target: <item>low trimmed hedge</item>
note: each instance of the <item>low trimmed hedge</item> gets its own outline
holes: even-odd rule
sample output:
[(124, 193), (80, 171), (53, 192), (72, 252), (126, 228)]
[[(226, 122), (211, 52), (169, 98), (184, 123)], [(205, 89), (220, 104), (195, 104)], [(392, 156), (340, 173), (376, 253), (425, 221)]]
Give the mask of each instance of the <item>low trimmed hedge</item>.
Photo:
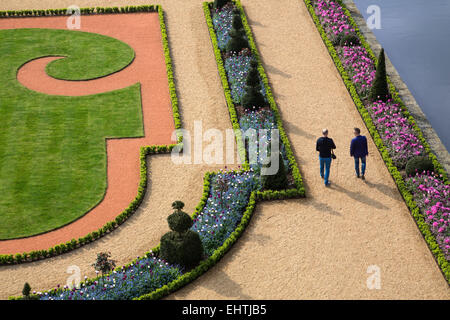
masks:
[[(338, 55), (333, 45), (327, 36), (314, 10), (311, 0), (303, 0), (331, 56), (342, 79), (370, 133), (387, 167), (410, 211), (415, 220), (417, 225), (435, 258), (447, 282), (450, 284), (450, 263), (446, 260), (444, 255), (431, 232), (410, 192), (406, 186), (403, 178), (400, 172), (393, 162), (366, 108), (360, 98), (353, 84), (344, 68)], [(442, 175), (443, 181), (448, 184), (447, 174), (445, 170), (432, 152), (420, 129), (402, 101), (395, 87), (388, 77), (388, 82), (392, 96), (394, 101), (400, 105), (403, 113), (408, 119), (416, 132), (425, 149), (433, 163), (437, 172)], [(370, 46), (366, 41), (350, 13), (341, 0), (334, 0), (341, 5), (350, 22), (354, 28), (360, 40), (361, 45), (366, 49), (374, 63), (377, 64), (377, 59)]]
[[(137, 209), (141, 203), (145, 194), (147, 185), (147, 168), (146, 155), (170, 153), (175, 146), (176, 145), (158, 145), (141, 147), (140, 154), (140, 179), (137, 196), (123, 212), (119, 214), (116, 218), (97, 230), (87, 234), (87, 235), (55, 246), (46, 250), (38, 250), (29, 252), (13, 254), (0, 254), (0, 265), (8, 265), (34, 261), (56, 256), (80, 247), (93, 241), (116, 229), (121, 224), (127, 220)], [(149, 6), (124, 7), (119, 10), (114, 10), (110, 8), (103, 13), (109, 13), (110, 9), (114, 11), (110, 13), (145, 12), (154, 12), (158, 10), (167, 73), (169, 84), (169, 89), (172, 106), (174, 120), (176, 129), (181, 129), (181, 119), (178, 106), (178, 101), (174, 82), (173, 71), (164, 17), (164, 13), (160, 5), (151, 5)], [(177, 143), (182, 144), (182, 136), (177, 133)], [(85, 8), (84, 12), (90, 12), (95, 8)], [(50, 9), (41, 11), (60, 12), (59, 10)], [(23, 10), (27, 12), (33, 10)]]
[[(139, 6), (112, 7), (100, 7), (80, 8), (80, 12), (82, 15), (97, 14), (127, 13), (148, 12), (159, 12), (161, 7), (160, 5), (143, 5)], [(33, 10), (12, 10), (0, 11), (0, 18), (27, 17), (51, 16), (72, 15), (67, 13), (67, 8), (60, 9)]]

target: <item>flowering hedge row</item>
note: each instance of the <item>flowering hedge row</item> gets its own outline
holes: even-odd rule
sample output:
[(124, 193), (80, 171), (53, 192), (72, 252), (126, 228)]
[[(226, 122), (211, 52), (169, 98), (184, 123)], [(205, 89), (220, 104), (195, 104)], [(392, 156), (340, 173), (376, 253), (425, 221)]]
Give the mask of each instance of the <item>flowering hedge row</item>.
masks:
[[(362, 101), (365, 101), (365, 106), (369, 110), (380, 135), (383, 139), (386, 146), (395, 165), (400, 169), (405, 168), (407, 161), (414, 156), (422, 155), (423, 151), (423, 147), (416, 136), (416, 132), (401, 111), (398, 104), (391, 101), (385, 103), (378, 101), (371, 106), (367, 99), (375, 76), (375, 62), (369, 56), (368, 52), (365, 47), (358, 45), (351, 46), (345, 45), (341, 46), (337, 43), (333, 42), (333, 38), (338, 37), (343, 34), (347, 35), (352, 34), (356, 36), (355, 29), (351, 24), (349, 18), (345, 13), (343, 9), (337, 2), (328, 0), (314, 0), (315, 13), (318, 17), (324, 30), (328, 37), (336, 47), (338, 55), (343, 65), (358, 93)], [(398, 134), (392, 132), (397, 130)]]
[(447, 260), (450, 260), (450, 186), (443, 183), (443, 181), (429, 172), (425, 172), (421, 173), (417, 173), (414, 177), (409, 177), (406, 182), (409, 188), (413, 193), (414, 199), (423, 214), (425, 212), (425, 220), (435, 237)]
[[(114, 220), (107, 223), (96, 231), (90, 233), (83, 237), (59, 244), (46, 250), (37, 250), (23, 253), (0, 255), (0, 265), (21, 263), (34, 261), (59, 255), (70, 251), (93, 241), (114, 230), (136, 211), (144, 197), (147, 185), (147, 169), (146, 156), (154, 154), (170, 153), (175, 145), (156, 145), (150, 146), (142, 147), (140, 151), (140, 179), (137, 196), (123, 212), (117, 216)], [(145, 12), (151, 12), (158, 10), (165, 60), (167, 73), (169, 84), (169, 89), (172, 106), (174, 120), (176, 129), (181, 129), (181, 121), (174, 81), (172, 64), (164, 18), (164, 13), (160, 5), (151, 6), (127, 7), (121, 8), (118, 13), (136, 12), (140, 11)], [(182, 143), (182, 136), (177, 133), (177, 139), (178, 143)]]
[[(316, 0), (303, 0), (306, 6), (338, 70), (341, 75), (342, 79), (366, 125), (388, 169), (413, 216), (417, 225), (434, 256), (446, 280), (450, 283), (450, 265), (429, 226), (424, 220), (424, 216), (421, 212), (409, 188), (406, 184), (399, 170), (392, 159), (381, 136), (361, 98), (355, 85), (342, 63), (341, 59), (323, 27), (319, 18), (316, 14), (313, 4)], [(444, 184), (448, 185), (447, 173), (431, 150), (421, 131), (416, 124), (414, 119), (409, 113), (406, 107), (401, 99), (396, 89), (388, 77), (388, 83), (393, 102), (399, 106), (402, 114), (408, 121), (414, 131), (415, 135), (420, 142), (424, 149), (424, 153), (427, 154), (432, 161), (436, 172)], [(365, 38), (360, 32), (350, 13), (341, 0), (334, 0), (340, 7), (359, 38), (361, 46), (365, 48), (371, 60), (376, 66), (377, 60)]]

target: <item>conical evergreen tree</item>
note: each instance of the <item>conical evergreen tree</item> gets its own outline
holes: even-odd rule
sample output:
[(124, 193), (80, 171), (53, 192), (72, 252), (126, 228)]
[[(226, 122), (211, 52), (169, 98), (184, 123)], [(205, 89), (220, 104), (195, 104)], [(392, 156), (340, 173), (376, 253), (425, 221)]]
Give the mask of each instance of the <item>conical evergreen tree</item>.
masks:
[[(277, 151), (278, 155), (279, 167), (277, 173), (276, 173), (272, 175), (262, 175), (261, 177), (263, 188), (267, 190), (282, 190), (287, 188), (288, 182), (287, 177), (287, 173), (281, 153), (281, 152)], [(266, 168), (270, 166), (270, 162), (268, 165), (264, 165)]]
[(231, 39), (228, 42), (226, 47), (226, 51), (229, 52), (233, 52), (237, 53), (241, 51), (242, 49), (247, 48), (249, 47), (248, 42), (245, 37), (245, 32), (243, 29), (242, 21), (240, 15), (235, 14), (233, 15), (232, 28), (229, 34)]
[(245, 93), (241, 99), (241, 103), (244, 108), (248, 110), (252, 110), (261, 108), (266, 104), (265, 99), (261, 92), (261, 88), (258, 68), (258, 63), (252, 59), (250, 69), (247, 76), (246, 81), (246, 86)]
[(386, 101), (389, 99), (389, 92), (386, 74), (386, 68), (385, 61), (384, 48), (382, 48), (378, 58), (378, 63), (377, 63), (375, 79), (370, 92), (369, 97), (370, 100), (373, 101), (379, 100)]
[(229, 0), (214, 0), (214, 4), (213, 5), (214, 9), (220, 9), (224, 6), (229, 2), (231, 1)]

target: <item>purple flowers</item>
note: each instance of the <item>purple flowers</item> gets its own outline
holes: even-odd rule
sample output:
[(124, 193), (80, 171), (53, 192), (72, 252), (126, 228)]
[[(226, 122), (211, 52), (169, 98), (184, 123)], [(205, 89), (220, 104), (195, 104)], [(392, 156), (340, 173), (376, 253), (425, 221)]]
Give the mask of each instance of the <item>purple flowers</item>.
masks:
[[(365, 106), (371, 116), (374, 123), (395, 165), (401, 169), (405, 167), (408, 160), (415, 156), (424, 155), (424, 148), (407, 118), (403, 114), (399, 106), (390, 99), (386, 102), (378, 101), (370, 104), (367, 99), (375, 77), (375, 66), (366, 49), (361, 46), (340, 46), (336, 45), (337, 53), (344, 67), (356, 89), (362, 101), (366, 101)], [(315, 10), (326, 33), (332, 39), (336, 36), (343, 33), (347, 34), (355, 31), (351, 26), (348, 18), (343, 11), (342, 7), (337, 2), (326, 0), (315, 0)]]
[(355, 32), (354, 28), (349, 22), (348, 18), (343, 11), (342, 7), (338, 3), (333, 1), (323, 0), (315, 0), (315, 12), (317, 16), (318, 16), (323, 27), (328, 36), (334, 41), (339, 35), (347, 35)]
[(416, 202), (422, 213), (426, 222), (430, 227), (431, 231), (435, 237), (438, 244), (442, 250), (447, 260), (450, 260), (450, 230), (449, 226), (450, 220), (450, 186), (445, 184), (439, 179), (432, 174), (423, 172), (424, 173), (417, 173), (416, 176), (408, 178), (406, 182), (408, 187), (412, 193)]
[(228, 5), (227, 5), (218, 10), (216, 10), (212, 18), (212, 21), (215, 29), (218, 42), (218, 46), (220, 50), (224, 50), (227, 44), (230, 39), (229, 33), (232, 27), (232, 17), (233, 17), (232, 13), (233, 7)]
[(365, 48), (360, 46), (344, 46), (338, 49), (338, 54), (342, 62), (345, 69), (349, 75), (359, 94), (363, 100), (367, 98), (373, 83), (375, 76), (375, 70), (373, 62), (370, 58)]
[(80, 289), (69, 288), (65, 285), (63, 289), (58, 287), (53, 290), (46, 293), (38, 293), (40, 300), (129, 300), (155, 290), (172, 281), (182, 275), (180, 268), (177, 266), (170, 265), (164, 261), (153, 256), (143, 258), (139, 258), (133, 263), (126, 267), (123, 267), (117, 271), (113, 271), (110, 275), (101, 277), (99, 281), (88, 281), (82, 284)]
[(402, 114), (399, 105), (394, 103), (390, 99), (386, 102), (379, 101), (373, 103), (368, 110), (377, 129), (384, 142), (395, 165), (400, 168), (404, 168), (408, 160), (412, 157), (422, 155), (424, 154), (424, 148), (415, 134), (411, 124), (408, 121)]
[(221, 170), (212, 176), (209, 197), (203, 210), (196, 218), (191, 230), (198, 232), (202, 241), (205, 251), (208, 256), (212, 255), (214, 251), (222, 245), (235, 229), (241, 220), (244, 211), (248, 203), (251, 192), (260, 188), (258, 176), (252, 170), (248, 171), (237, 172), (229, 170)]

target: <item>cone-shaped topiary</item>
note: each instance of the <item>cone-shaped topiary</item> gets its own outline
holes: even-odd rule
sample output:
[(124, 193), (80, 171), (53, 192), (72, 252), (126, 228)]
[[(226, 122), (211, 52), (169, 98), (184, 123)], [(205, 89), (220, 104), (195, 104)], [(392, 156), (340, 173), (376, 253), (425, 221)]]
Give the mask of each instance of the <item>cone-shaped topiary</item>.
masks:
[(417, 173), (423, 173), (423, 171), (428, 171), (433, 172), (434, 170), (434, 166), (432, 162), (428, 157), (424, 156), (417, 156), (419, 157), (414, 157), (409, 160), (406, 165), (406, 173), (408, 176), (415, 175), (417, 171)]
[(243, 49), (249, 47), (248, 42), (245, 37), (245, 33), (242, 22), (240, 14), (239, 14), (234, 11), (233, 12), (232, 27), (229, 34), (230, 38), (226, 46), (226, 52), (233, 52), (238, 53)]
[(347, 35), (343, 35), (340, 39), (340, 45), (343, 46), (355, 46), (360, 44), (359, 38), (357, 35), (353, 34), (349, 34)]
[(389, 92), (386, 74), (386, 68), (385, 61), (384, 48), (382, 48), (378, 58), (378, 62), (376, 68), (376, 72), (375, 79), (370, 92), (369, 97), (370, 101), (375, 101), (379, 100), (386, 101), (389, 99)]
[(22, 292), (24, 298), (27, 299), (29, 298), (31, 290), (31, 288), (28, 282), (25, 282)]
[(172, 206), (176, 211), (167, 218), (171, 231), (162, 236), (160, 248), (160, 257), (170, 263), (180, 264), (189, 268), (198, 264), (203, 255), (203, 248), (201, 240), (197, 232), (188, 229), (192, 226), (193, 222), (190, 216), (181, 210), (184, 206), (184, 203), (180, 201), (174, 201)]
[(232, 29), (237, 30), (243, 29), (243, 24), (241, 19), (240, 12), (238, 11), (234, 11), (233, 9), (232, 27)]
[(250, 64), (250, 69), (247, 76), (246, 81), (246, 86), (245, 93), (242, 98), (241, 103), (244, 108), (248, 110), (258, 109), (264, 106), (266, 103), (265, 99), (261, 92), (260, 79), (259, 77), (258, 64), (256, 61), (252, 60)]
[(214, 0), (214, 4), (213, 5), (214, 9), (220, 9), (224, 6), (229, 2), (231, 1), (229, 0)]
[(248, 42), (245, 38), (245, 33), (243, 29), (235, 30), (237, 29), (231, 29), (229, 35), (230, 35), (230, 39), (227, 44), (226, 47), (226, 51), (228, 52), (232, 52), (239, 53), (242, 49), (247, 48), (248, 48)]
[[(275, 174), (271, 175), (262, 175), (261, 177), (263, 188), (267, 190), (281, 190), (286, 189), (288, 184), (286, 168), (285, 167), (281, 153), (278, 150), (278, 158), (279, 166), (278, 170)], [(263, 167), (267, 168), (272, 164), (270, 163), (266, 165)]]

